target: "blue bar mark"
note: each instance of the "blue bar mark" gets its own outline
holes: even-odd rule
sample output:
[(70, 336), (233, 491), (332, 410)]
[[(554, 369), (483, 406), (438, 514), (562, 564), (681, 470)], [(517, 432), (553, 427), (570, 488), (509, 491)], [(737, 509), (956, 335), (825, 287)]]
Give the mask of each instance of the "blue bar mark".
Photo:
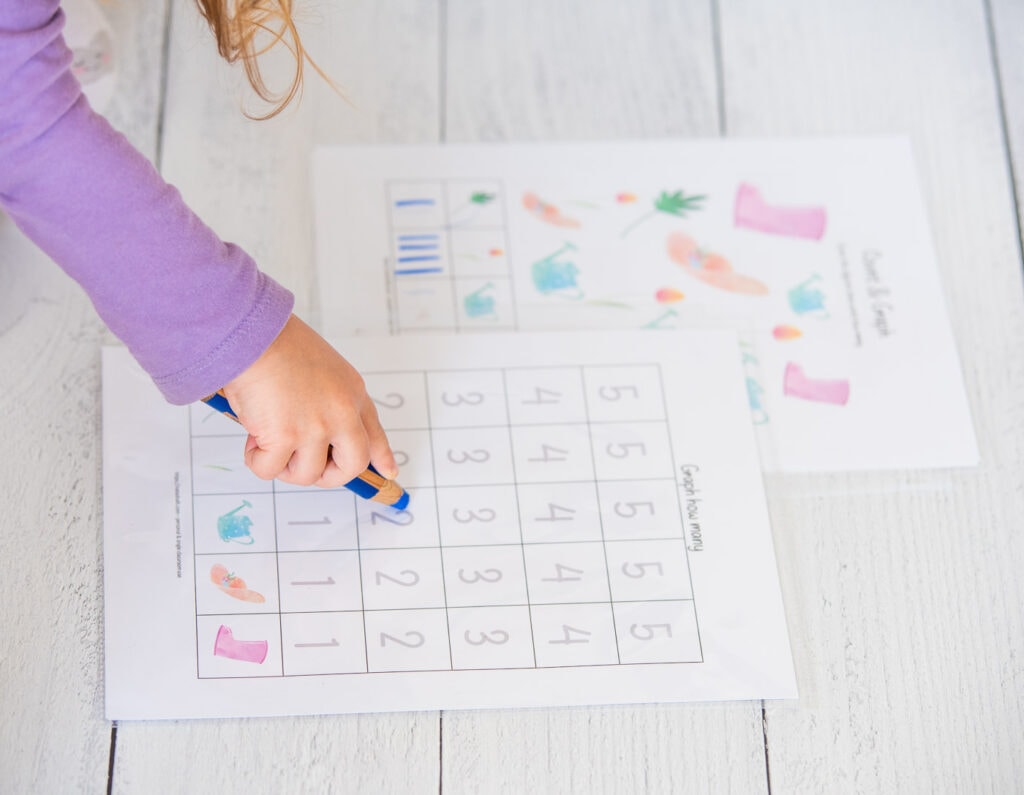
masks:
[(438, 250), (439, 246), (436, 244), (400, 244), (398, 248), (401, 251), (416, 250)]
[(426, 198), (419, 198), (415, 199), (404, 199), (395, 201), (395, 206), (398, 207), (423, 206), (433, 206), (437, 203), (434, 199)]
[(413, 268), (395, 269), (395, 275), (415, 275), (437, 273), (442, 273), (444, 269), (441, 267), (423, 267), (419, 268)]
[(399, 263), (408, 262), (437, 261), (441, 259), (440, 256), (434, 255), (415, 255), (413, 256), (406, 256), (397, 258)]
[(398, 236), (399, 241), (427, 240), (433, 240), (435, 241), (439, 239), (439, 234), (403, 234)]

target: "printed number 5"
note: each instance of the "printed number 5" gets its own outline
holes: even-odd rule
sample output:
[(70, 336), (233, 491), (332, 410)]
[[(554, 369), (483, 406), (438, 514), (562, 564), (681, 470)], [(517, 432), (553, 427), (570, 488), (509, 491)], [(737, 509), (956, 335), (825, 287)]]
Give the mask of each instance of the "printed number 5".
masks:
[(661, 629), (666, 637), (672, 637), (671, 625), (666, 622), (661, 624), (633, 624), (630, 628), (630, 634), (638, 640), (647, 641), (654, 639), (657, 631)]
[(624, 575), (633, 578), (641, 578), (646, 576), (648, 569), (656, 569), (658, 576), (664, 576), (663, 568), (661, 562), (639, 562), (635, 563), (627, 562), (622, 565), (621, 569)]
[(624, 458), (630, 456), (632, 449), (638, 449), (641, 456), (646, 456), (646, 446), (644, 442), (631, 442), (619, 443), (611, 442), (606, 445), (606, 451), (608, 455), (617, 458)]
[(638, 390), (635, 385), (604, 385), (599, 388), (598, 395), (603, 399), (607, 401), (619, 401), (624, 395), (628, 394), (635, 398), (639, 398)]

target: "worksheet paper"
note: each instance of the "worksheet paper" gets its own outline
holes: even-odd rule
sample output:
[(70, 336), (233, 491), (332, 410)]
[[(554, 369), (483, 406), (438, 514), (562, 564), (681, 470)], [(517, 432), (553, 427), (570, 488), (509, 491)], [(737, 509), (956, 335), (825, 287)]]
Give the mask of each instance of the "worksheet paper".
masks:
[(320, 319), (331, 334), (606, 328), (726, 327), (740, 331), (748, 397), (766, 469), (796, 471), (958, 466), (977, 464), (976, 444), (909, 142), (898, 138), (785, 141), (658, 141), (563, 144), (343, 147), (318, 150), (313, 158)]
[(358, 498), (346, 490), (321, 490), (256, 479), (243, 465), (244, 430), (204, 405), (170, 407), (124, 349), (104, 350), (104, 536), (107, 716), (112, 719), (188, 718), (796, 697), (796, 689), (763, 490), (734, 336), (724, 332), (625, 333), (448, 335), (349, 339), (336, 343), (363, 373), (401, 466), (400, 481), (412, 498), (405, 512)]

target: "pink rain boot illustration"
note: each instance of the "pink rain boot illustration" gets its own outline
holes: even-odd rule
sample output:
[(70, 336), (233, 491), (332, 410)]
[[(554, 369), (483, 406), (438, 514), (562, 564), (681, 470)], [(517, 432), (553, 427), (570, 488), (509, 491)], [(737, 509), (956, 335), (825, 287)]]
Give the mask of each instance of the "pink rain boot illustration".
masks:
[(824, 234), (826, 223), (826, 212), (824, 207), (780, 207), (767, 204), (756, 187), (742, 182), (737, 190), (734, 208), (734, 222), (737, 227), (743, 227), (771, 234), (819, 240)]
[(266, 640), (254, 641), (242, 641), (234, 639), (232, 631), (229, 627), (221, 625), (217, 634), (214, 647), (214, 655), (247, 662), (263, 663), (266, 658), (268, 650), (268, 644)]
[(784, 377), (784, 391), (785, 395), (811, 401), (826, 403), (842, 406), (846, 404), (849, 398), (850, 385), (848, 379), (836, 380), (814, 379), (808, 378), (799, 365), (789, 362), (786, 366)]

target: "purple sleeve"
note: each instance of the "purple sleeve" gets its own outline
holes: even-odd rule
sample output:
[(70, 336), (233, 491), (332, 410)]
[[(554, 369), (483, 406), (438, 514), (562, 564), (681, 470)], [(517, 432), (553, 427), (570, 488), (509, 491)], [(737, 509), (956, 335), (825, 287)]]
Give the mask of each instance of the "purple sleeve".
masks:
[(252, 364), (278, 335), (292, 310), (293, 295), (258, 270), (251, 258), (237, 246), (223, 242), (186, 207), (178, 191), (164, 182), (149, 162), (89, 106), (70, 70), (71, 54), (61, 37), (64, 21), (58, 0), (0, 0), (0, 202), (17, 225), (86, 290), (101, 317), (130, 350), (171, 403), (189, 403), (221, 387)]

